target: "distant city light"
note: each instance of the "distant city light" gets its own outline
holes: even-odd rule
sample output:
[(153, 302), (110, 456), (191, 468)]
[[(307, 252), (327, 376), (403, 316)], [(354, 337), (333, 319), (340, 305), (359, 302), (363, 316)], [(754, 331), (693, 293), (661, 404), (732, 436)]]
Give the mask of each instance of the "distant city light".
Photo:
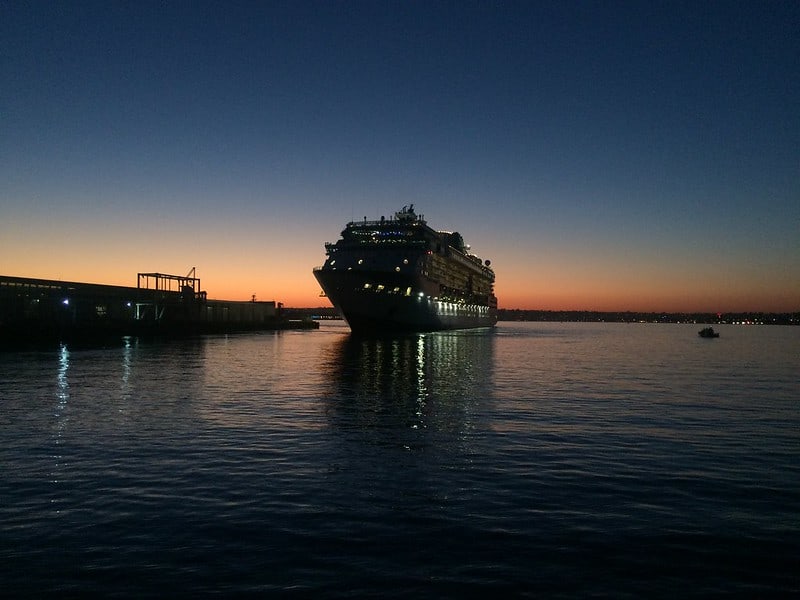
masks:
[(62, 304), (66, 305), (65, 306), (69, 305), (69, 300), (70, 299), (66, 298), (62, 300)]

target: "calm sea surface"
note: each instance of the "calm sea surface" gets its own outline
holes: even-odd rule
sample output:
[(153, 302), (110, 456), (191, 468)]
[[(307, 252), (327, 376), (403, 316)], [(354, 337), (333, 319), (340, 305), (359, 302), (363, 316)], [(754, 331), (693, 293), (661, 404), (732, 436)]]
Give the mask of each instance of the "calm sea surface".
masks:
[(782, 596), (800, 592), (800, 327), (719, 326), (720, 339), (700, 339), (694, 325), (500, 323), (496, 330), (440, 333), (381, 339), (354, 339), (343, 325), (332, 322), (317, 330), (207, 337), (158, 343), (126, 339), (118, 346), (99, 349), (70, 348), (0, 353), (0, 580), (5, 596), (171, 597), (176, 596), (459, 597), (490, 592), (499, 596), (593, 597)]

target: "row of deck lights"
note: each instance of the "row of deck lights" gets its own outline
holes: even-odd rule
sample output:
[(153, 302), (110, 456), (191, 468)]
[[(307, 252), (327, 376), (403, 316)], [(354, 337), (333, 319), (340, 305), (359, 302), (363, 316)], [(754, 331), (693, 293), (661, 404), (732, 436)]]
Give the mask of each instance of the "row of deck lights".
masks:
[(431, 299), (429, 296), (428, 301), (433, 301), (436, 303), (438, 311), (444, 314), (449, 314), (453, 315), (460, 311), (462, 311), (466, 309), (476, 314), (484, 314), (488, 312), (488, 307), (478, 305), (470, 304), (441, 301), (436, 298)]
[[(488, 307), (474, 304), (467, 304), (463, 302), (454, 302), (441, 300), (437, 297), (426, 296), (423, 292), (419, 292), (415, 295), (418, 301), (425, 299), (429, 302), (435, 302), (438, 310), (446, 314), (455, 314), (459, 309), (463, 310), (466, 309), (471, 310), (477, 313), (484, 313), (488, 312)], [(383, 291), (386, 287), (380, 284), (374, 286), (370, 283), (364, 283), (363, 290), (369, 290), (374, 289), (376, 293)], [(408, 287), (405, 291), (404, 295), (408, 297), (412, 295), (412, 288)], [(395, 287), (389, 293), (400, 293), (400, 287)]]

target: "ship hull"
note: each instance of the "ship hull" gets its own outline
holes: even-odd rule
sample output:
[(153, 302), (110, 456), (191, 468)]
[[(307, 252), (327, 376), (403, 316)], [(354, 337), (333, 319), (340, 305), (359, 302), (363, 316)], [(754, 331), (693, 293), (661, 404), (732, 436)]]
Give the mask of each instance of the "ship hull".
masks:
[(471, 253), (459, 232), (437, 231), (428, 226), (422, 215), (417, 215), (411, 206), (405, 206), (390, 219), (351, 221), (346, 225), (338, 242), (325, 244), (327, 258), (323, 266), (314, 269), (314, 274), (327, 297), (356, 333), (418, 332), (495, 326), (497, 318), (497, 301), (493, 291), (495, 276), (488, 260), (484, 261)]
[[(491, 327), (497, 323), (496, 307), (460, 302), (445, 302), (423, 291), (409, 294), (403, 292), (408, 289), (424, 290), (431, 285), (420, 277), (397, 275), (390, 281), (384, 290), (367, 289), (363, 284), (376, 278), (368, 272), (355, 272), (318, 270), (314, 273), (326, 295), (348, 324), (354, 333), (415, 332)], [(387, 281), (387, 273), (382, 273), (383, 280)]]

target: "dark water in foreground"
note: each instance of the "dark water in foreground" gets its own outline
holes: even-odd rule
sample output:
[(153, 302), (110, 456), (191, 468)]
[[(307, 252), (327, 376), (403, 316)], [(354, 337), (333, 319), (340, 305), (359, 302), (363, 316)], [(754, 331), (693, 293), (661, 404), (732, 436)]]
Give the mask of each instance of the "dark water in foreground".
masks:
[(699, 339), (696, 326), (662, 325), (501, 323), (497, 330), (431, 334), (380, 340), (353, 340), (341, 326), (325, 325), (318, 331), (290, 331), (154, 343), (127, 342), (118, 348), (0, 353), (0, 578), (5, 595), (144, 597), (223, 595), (454, 597), (480, 593), (558, 597), (701, 597), (732, 593), (754, 598), (800, 593), (800, 327), (721, 327), (719, 340)]

